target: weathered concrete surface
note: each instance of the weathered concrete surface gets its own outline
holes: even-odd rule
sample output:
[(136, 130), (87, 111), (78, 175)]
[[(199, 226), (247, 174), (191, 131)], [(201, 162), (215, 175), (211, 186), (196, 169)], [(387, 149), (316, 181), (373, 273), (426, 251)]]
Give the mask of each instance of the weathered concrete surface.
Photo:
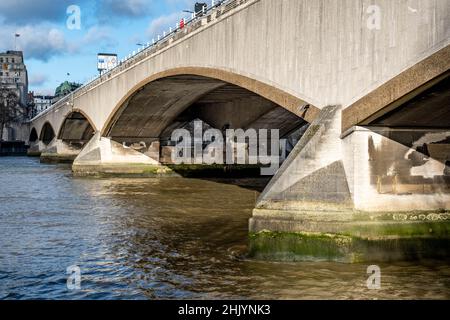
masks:
[[(31, 157), (40, 157), (43, 151), (47, 149), (49, 144), (46, 144), (42, 141), (36, 140), (38, 141), (30, 142), (30, 147), (28, 150), (27, 155)], [(51, 143), (53, 140), (49, 143), (51, 144)]]
[(168, 169), (162, 166), (158, 161), (145, 154), (134, 149), (133, 147), (125, 146), (108, 138), (101, 137), (99, 131), (84, 148), (75, 160), (72, 168), (75, 175), (82, 176), (113, 174), (152, 174), (165, 173)]
[[(40, 161), (43, 163), (72, 163), (80, 152), (83, 146), (79, 144), (71, 144), (55, 138), (47, 145), (39, 147), (38, 148), (40, 155)], [(31, 156), (35, 152), (33, 147), (32, 151)]]
[(322, 232), (275, 232), (263, 231), (250, 234), (250, 256), (262, 259), (290, 261), (335, 261), (347, 263), (375, 262), (418, 260), (433, 258), (448, 259), (448, 247), (450, 243), (450, 231), (449, 214), (432, 213), (427, 215), (404, 215), (406, 220), (413, 219), (417, 221), (393, 221), (392, 217), (386, 216), (388, 220), (376, 221), (371, 217), (365, 220), (353, 221), (328, 223), (323, 220), (316, 221), (316, 226), (323, 226), (323, 229), (336, 229), (336, 233)]
[(284, 207), (293, 202), (295, 209), (308, 210), (348, 209), (352, 207), (350, 193), (344, 171), (342, 145), (339, 133), (341, 126), (341, 107), (328, 107), (323, 109), (318, 118), (314, 121), (291, 153), (286, 161), (270, 183), (259, 199), (258, 207), (265, 207), (267, 203), (281, 202)]
[[(341, 131), (341, 114), (336, 106), (323, 109), (317, 120), (310, 127), (280, 170), (262, 194), (250, 222), (254, 256), (303, 260), (314, 259), (314, 252), (319, 258), (351, 262), (369, 260), (384, 260), (417, 258), (430, 256), (441, 257), (449, 253), (447, 248), (450, 243), (450, 131), (442, 129), (401, 129), (364, 127), (356, 127), (341, 139), (335, 133)], [(266, 234), (268, 230), (276, 233), (272, 236)], [(429, 221), (434, 225), (427, 228)], [(434, 245), (435, 251), (428, 251)], [(319, 250), (322, 245), (325, 251)]]
[(365, 211), (395, 211), (438, 210), (450, 210), (450, 130), (438, 129), (408, 129), (368, 128), (356, 127), (353, 132), (343, 139), (346, 157), (344, 162), (355, 209)]

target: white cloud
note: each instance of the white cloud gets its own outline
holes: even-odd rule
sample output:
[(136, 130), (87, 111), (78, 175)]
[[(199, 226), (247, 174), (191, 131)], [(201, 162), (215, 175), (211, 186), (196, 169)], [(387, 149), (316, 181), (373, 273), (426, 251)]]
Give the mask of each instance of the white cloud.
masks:
[(34, 94), (35, 96), (40, 95), (53, 96), (55, 92), (55, 89), (49, 88), (40, 88), (42, 89), (38, 89), (38, 91), (34, 91)]
[(60, 21), (65, 19), (66, 15), (66, 9), (74, 0), (32, 0), (34, 1), (26, 0), (0, 0), (0, 17), (1, 15), (6, 23), (33, 23), (45, 21)]
[(80, 43), (80, 46), (85, 46), (93, 44), (100, 45), (113, 46), (117, 43), (114, 37), (114, 31), (112, 27), (104, 26), (94, 26), (89, 28)]
[(163, 31), (168, 31), (170, 27), (174, 28), (177, 22), (179, 22), (182, 17), (181, 13), (176, 12), (169, 15), (162, 16), (158, 18), (153, 20), (150, 24), (147, 30), (147, 34), (149, 38), (155, 38), (158, 34), (162, 35)]
[(82, 51), (85, 48), (91, 45), (108, 47), (112, 47), (116, 45), (116, 41), (113, 36), (114, 34), (112, 27), (102, 26), (94, 26), (88, 29), (82, 38), (75, 42), (71, 42), (67, 40), (63, 31), (50, 24), (43, 24), (39, 25), (28, 25), (16, 28), (12, 26), (4, 26), (0, 25), (0, 51), (15, 49), (15, 43), (14, 34), (17, 33), (21, 35), (17, 40), (17, 49), (23, 51), (26, 59), (34, 59), (46, 62), (53, 57), (68, 54), (75, 54)]
[(0, 42), (4, 49), (13, 49), (15, 43), (14, 36), (15, 32), (21, 35), (17, 40), (17, 45), (18, 49), (24, 51), (26, 58), (32, 58), (43, 61), (48, 61), (52, 56), (61, 55), (74, 49), (73, 46), (68, 45), (62, 31), (50, 25), (40, 25), (36, 26), (28, 25), (16, 28), (11, 26), (0, 26)]
[(35, 73), (31, 75), (29, 81), (29, 85), (38, 87), (44, 85), (48, 80), (49, 79), (47, 75), (43, 74)]
[(152, 9), (153, 0), (102, 0), (99, 5), (100, 15), (107, 15), (100, 18), (99, 16), (100, 20), (108, 20), (111, 15), (116, 16), (135, 17), (139, 17), (144, 16), (150, 13)]

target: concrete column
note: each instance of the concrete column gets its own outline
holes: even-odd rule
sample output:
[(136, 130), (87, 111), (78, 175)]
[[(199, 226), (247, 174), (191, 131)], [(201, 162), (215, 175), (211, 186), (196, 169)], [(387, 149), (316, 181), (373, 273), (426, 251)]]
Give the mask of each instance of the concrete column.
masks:
[(157, 141), (149, 146), (141, 146), (146, 150), (136, 150), (136, 146), (127, 146), (105, 137), (101, 137), (101, 133), (96, 133), (93, 137), (76, 158), (73, 164), (73, 171), (75, 175), (80, 176), (124, 175), (139, 175), (141, 176), (163, 174), (169, 169), (161, 165), (157, 159), (159, 159), (159, 142)]
[(341, 111), (339, 107), (327, 107), (310, 127), (260, 198), (250, 221), (251, 243), (251, 254), (260, 258), (287, 260), (332, 260), (346, 262), (416, 259), (427, 257), (447, 257), (450, 237), (450, 131), (442, 130), (371, 128), (357, 127), (341, 136)]
[(443, 210), (450, 210), (450, 130), (372, 128), (354, 127), (342, 140), (344, 148), (344, 162), (355, 209), (360, 211), (381, 212), (402, 212)]
[(40, 159), (42, 163), (72, 163), (77, 156), (80, 152), (82, 147), (81, 145), (72, 145), (61, 140), (55, 138), (47, 145), (39, 141), (39, 149), (41, 153), (40, 155)]
[(42, 152), (42, 148), (41, 144), (43, 144), (39, 141), (34, 141), (36, 142), (29, 142), (30, 146), (28, 150), (27, 155), (30, 157), (40, 157), (40, 156)]

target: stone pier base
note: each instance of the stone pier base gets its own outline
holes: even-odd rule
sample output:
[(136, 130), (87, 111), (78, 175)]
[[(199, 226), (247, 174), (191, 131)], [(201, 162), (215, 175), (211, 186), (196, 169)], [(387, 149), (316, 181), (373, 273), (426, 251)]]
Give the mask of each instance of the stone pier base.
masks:
[(449, 258), (450, 252), (450, 131), (446, 130), (356, 127), (341, 136), (341, 113), (339, 107), (329, 107), (324, 109), (319, 117), (310, 127), (259, 199), (250, 222), (250, 244), (252, 256), (265, 259), (286, 260), (328, 260), (346, 262), (406, 260), (426, 258)]
[(32, 157), (40, 157), (41, 155), (40, 143), (38, 142), (30, 142), (30, 146), (27, 152), (27, 156)]
[(450, 244), (450, 212), (379, 213), (375, 214), (348, 212), (293, 212), (257, 209), (253, 212), (253, 217), (250, 222), (250, 256), (261, 259), (288, 261), (333, 261), (351, 263), (377, 261), (402, 261), (432, 258), (448, 259)]
[(96, 133), (93, 137), (76, 158), (73, 164), (72, 168), (74, 176), (109, 176), (111, 175), (118, 176), (122, 175), (126, 176), (130, 175), (147, 176), (153, 176), (161, 174), (167, 174), (171, 172), (169, 168), (161, 165), (158, 161), (146, 154), (138, 151), (130, 147), (125, 146), (108, 138), (101, 137), (100, 133)]
[[(72, 145), (63, 141), (58, 139), (54, 139), (49, 145), (45, 146), (39, 146), (40, 152), (40, 159), (41, 163), (72, 163), (81, 151), (82, 146), (76, 145)], [(41, 141), (39, 144), (43, 144)]]

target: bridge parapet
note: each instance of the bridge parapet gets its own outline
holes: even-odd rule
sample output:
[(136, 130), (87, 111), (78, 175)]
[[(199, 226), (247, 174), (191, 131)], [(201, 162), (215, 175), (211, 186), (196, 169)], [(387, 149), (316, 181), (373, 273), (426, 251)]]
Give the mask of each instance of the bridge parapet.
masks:
[(104, 74), (94, 78), (70, 94), (64, 97), (58, 101), (49, 108), (32, 119), (31, 122), (39, 118), (43, 117), (50, 112), (61, 108), (69, 104), (73, 105), (73, 100), (106, 81), (125, 71), (129, 68), (134, 66), (146, 58), (158, 53), (165, 49), (171, 44), (189, 35), (208, 24), (215, 22), (220, 17), (225, 17), (227, 13), (245, 4), (256, 2), (261, 0), (213, 0), (211, 6), (200, 15), (195, 15), (189, 20), (185, 24), (182, 28), (178, 25), (175, 29), (160, 39), (152, 43), (148, 43), (145, 48), (121, 60), (117, 66), (109, 70)]

